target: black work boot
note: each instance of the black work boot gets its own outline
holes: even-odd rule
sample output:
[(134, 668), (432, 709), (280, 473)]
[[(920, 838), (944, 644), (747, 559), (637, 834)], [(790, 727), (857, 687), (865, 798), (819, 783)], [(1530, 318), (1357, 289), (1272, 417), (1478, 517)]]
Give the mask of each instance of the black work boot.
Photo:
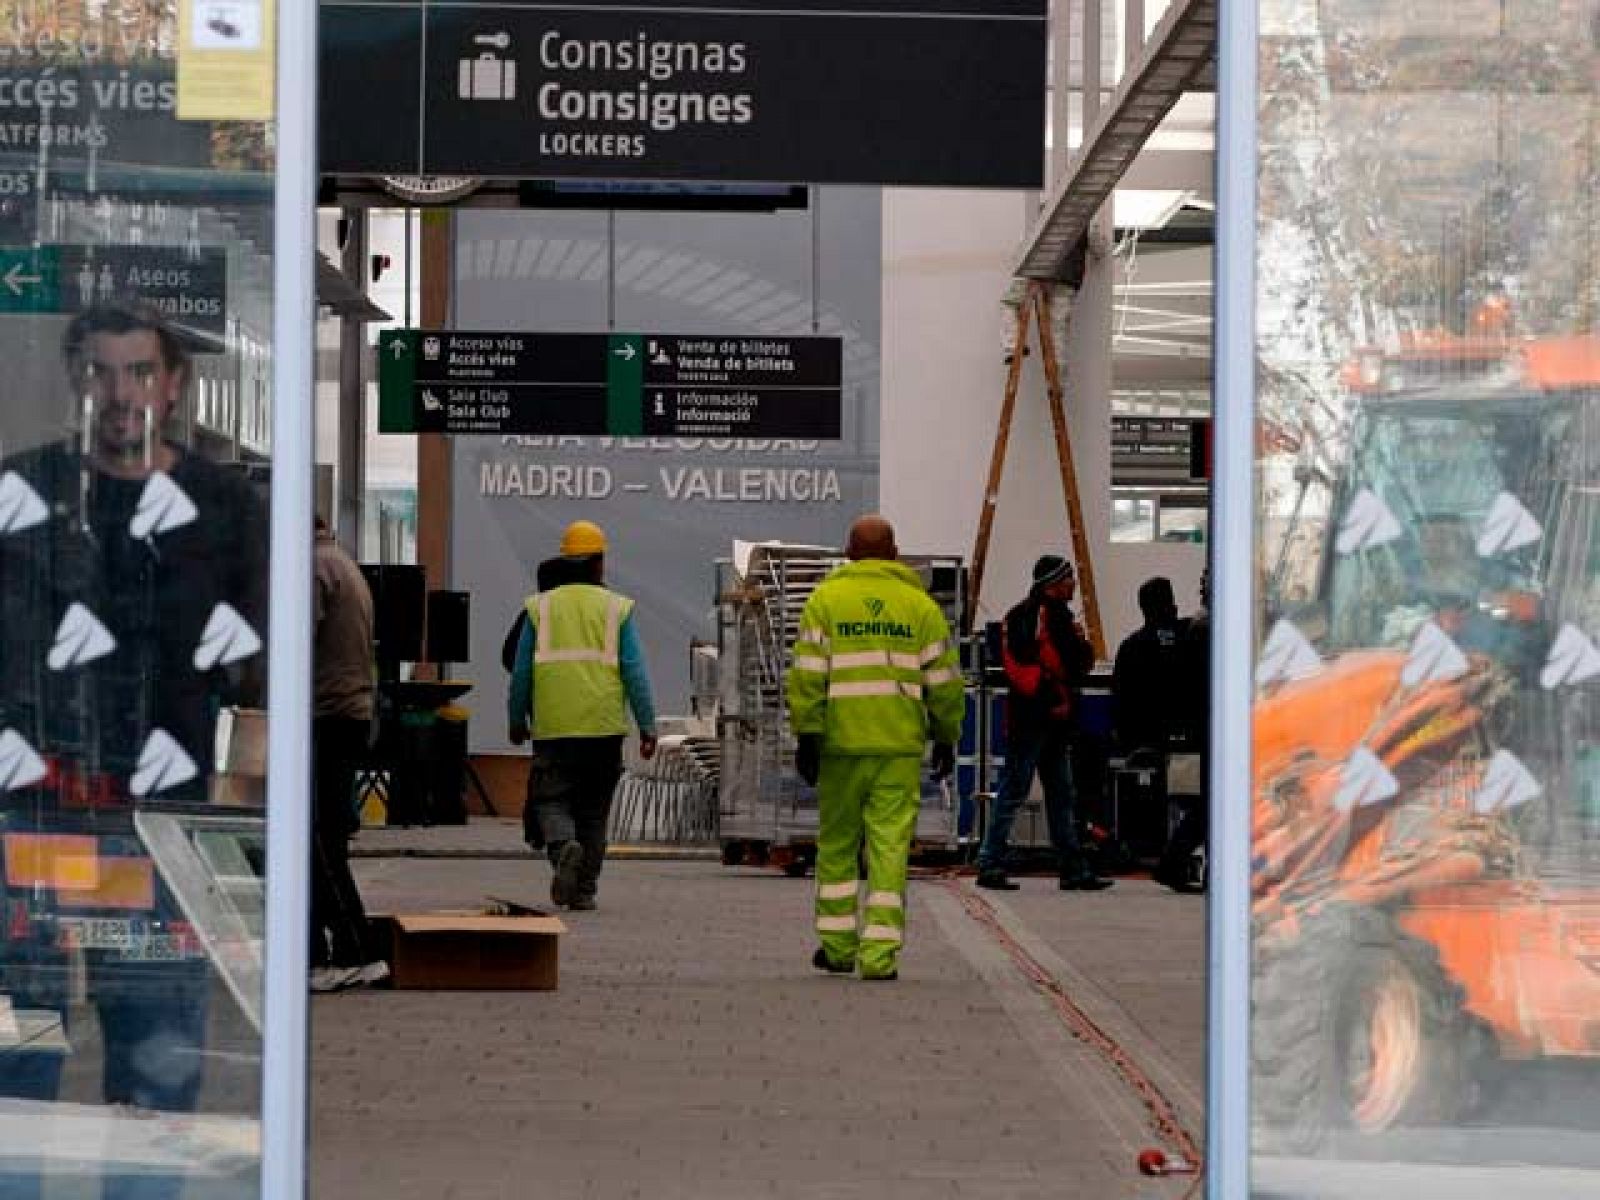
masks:
[(823, 948), (818, 947), (813, 955), (812, 964), (817, 969), (837, 974), (852, 974), (855, 969), (854, 963), (842, 965), (834, 963), (827, 955)]
[(975, 880), (975, 886), (990, 890), (1011, 891), (1020, 890), (1020, 884), (1010, 880), (1003, 869), (997, 868), (981, 869)]
[(1079, 857), (1063, 865), (1059, 879), (1059, 889), (1065, 891), (1099, 891), (1114, 886), (1114, 880), (1098, 876), (1083, 858)]
[(576, 840), (568, 840), (562, 844), (553, 859), (553, 871), (550, 894), (552, 903), (558, 906), (569, 906), (578, 896), (579, 875), (584, 863), (584, 850)]

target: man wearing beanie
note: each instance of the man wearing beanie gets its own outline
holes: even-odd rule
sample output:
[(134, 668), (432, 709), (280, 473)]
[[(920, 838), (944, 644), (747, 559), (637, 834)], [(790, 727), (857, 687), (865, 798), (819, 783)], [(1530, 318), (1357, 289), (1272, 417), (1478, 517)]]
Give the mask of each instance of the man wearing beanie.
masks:
[(1084, 858), (1075, 827), (1070, 751), (1077, 690), (1094, 663), (1093, 651), (1069, 605), (1075, 591), (1074, 567), (1062, 556), (1044, 555), (1034, 564), (1030, 594), (1006, 615), (1002, 637), (1003, 661), (1009, 685), (1006, 767), (1002, 785), (979, 851), (977, 886), (997, 890), (1017, 890), (1004, 869), (1007, 844), (1016, 813), (1029, 792), (1036, 769), (1043, 785), (1051, 837), (1058, 861), (1061, 890), (1102, 890), (1113, 882), (1093, 874)]

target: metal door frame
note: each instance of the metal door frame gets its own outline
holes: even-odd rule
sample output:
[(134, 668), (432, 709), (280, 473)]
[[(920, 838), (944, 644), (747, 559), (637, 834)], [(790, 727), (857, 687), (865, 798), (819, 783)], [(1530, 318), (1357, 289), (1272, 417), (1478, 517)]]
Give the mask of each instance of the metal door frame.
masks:
[(265, 1013), (263, 1059), (261, 1195), (267, 1200), (294, 1200), (307, 1194), (308, 923), (310, 748), (312, 617), (314, 367), (317, 147), (316, 0), (278, 0), (273, 268), (273, 383), (270, 575), (272, 599), (269, 636), (269, 702)]
[(1207, 1050), (1207, 1196), (1212, 1200), (1238, 1200), (1249, 1195), (1250, 1167), (1249, 1037), (1250, 1001), (1251, 674), (1255, 648), (1253, 551), (1255, 532), (1254, 450), (1258, 0), (1220, 0), (1217, 44), (1216, 197), (1214, 380), (1215, 444), (1211, 538), (1212, 629), (1210, 823)]

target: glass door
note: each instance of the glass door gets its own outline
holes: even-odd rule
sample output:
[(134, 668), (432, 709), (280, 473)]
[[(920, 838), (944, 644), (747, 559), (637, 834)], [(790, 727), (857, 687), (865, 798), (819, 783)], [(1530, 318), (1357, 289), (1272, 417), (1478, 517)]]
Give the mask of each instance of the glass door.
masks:
[(1423, 0), (1401, 6), (1361, 0), (1262, 0), (1224, 29), (1223, 176), (1250, 190), (1231, 211), (1218, 277), (1229, 304), (1217, 356), (1235, 363), (1219, 394), (1231, 462), (1219, 509), (1219, 646), (1232, 647), (1218, 681), (1221, 747), (1240, 721), (1250, 726), (1249, 757), (1220, 750), (1219, 794), (1233, 797), (1219, 834), (1218, 1034), (1248, 1014), (1248, 1037), (1218, 1040), (1214, 1117), (1236, 1119), (1215, 1149), (1224, 1174), (1240, 1166), (1248, 1117), (1250, 1191), (1263, 1196), (1446, 1194), (1580, 1195), (1600, 1190), (1600, 757), (1600, 240), (1600, 4), (1592, 0)]
[[(305, 668), (273, 672), (271, 662), (297, 663), (310, 515), (279, 493), (305, 475), (310, 446), (283, 431), (309, 429), (295, 341), (310, 342), (310, 187), (305, 188), (306, 235), (282, 224), (282, 190), (310, 176), (280, 169), (280, 155), (308, 157), (301, 113), (274, 114), (281, 15), (286, 56), (303, 39), (303, 4), (278, 12), (271, 0), (34, 0), (0, 5), (0, 347), (6, 366), (0, 421), (0, 1190), (8, 1197), (239, 1197), (263, 1195), (264, 1098), (303, 1061), (303, 878), (292, 854), (272, 861), (286, 876), (268, 887), (268, 844), (293, 837), (304, 803), (281, 806), (305, 763), (266, 754), (267, 729), (306, 714), (291, 708)], [(268, 996), (266, 962), (295, 974), (286, 1009)], [(285, 1035), (292, 1054), (265, 1071), (264, 1043)], [(293, 1090), (277, 1102), (294, 1119)], [(303, 329), (283, 323), (299, 306)]]

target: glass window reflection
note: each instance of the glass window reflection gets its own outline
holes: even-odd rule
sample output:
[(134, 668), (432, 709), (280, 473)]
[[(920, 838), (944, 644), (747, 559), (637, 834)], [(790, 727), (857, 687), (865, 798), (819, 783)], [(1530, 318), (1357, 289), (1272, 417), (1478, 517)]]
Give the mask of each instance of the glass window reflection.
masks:
[(178, 119), (179, 11), (174, 2), (56, 0), (6, 8), (0, 65), (11, 84), (0, 152), (0, 345), (7, 363), (0, 427), (0, 1194), (8, 1199), (243, 1197), (259, 1194), (261, 859), (265, 820), (258, 788), (240, 786), (216, 751), (219, 720), (255, 714), (265, 702), (268, 593), (266, 492), (258, 481), (272, 451), (260, 413), (271, 372), (271, 145), (265, 124)]
[(1599, 1190), (1600, 974), (1589, 945), (1600, 909), (1600, 622), (1595, 498), (1600, 495), (1600, 250), (1594, 238), (1600, 194), (1600, 4), (1593, 0), (1468, 0), (1464, 3), (1262, 0), (1257, 336), (1261, 414), (1297, 451), (1261, 444), (1258, 560), (1264, 567), (1254, 718), (1252, 1095), (1257, 1194), (1370, 1197), (1452, 1183), (1563, 1197)]

